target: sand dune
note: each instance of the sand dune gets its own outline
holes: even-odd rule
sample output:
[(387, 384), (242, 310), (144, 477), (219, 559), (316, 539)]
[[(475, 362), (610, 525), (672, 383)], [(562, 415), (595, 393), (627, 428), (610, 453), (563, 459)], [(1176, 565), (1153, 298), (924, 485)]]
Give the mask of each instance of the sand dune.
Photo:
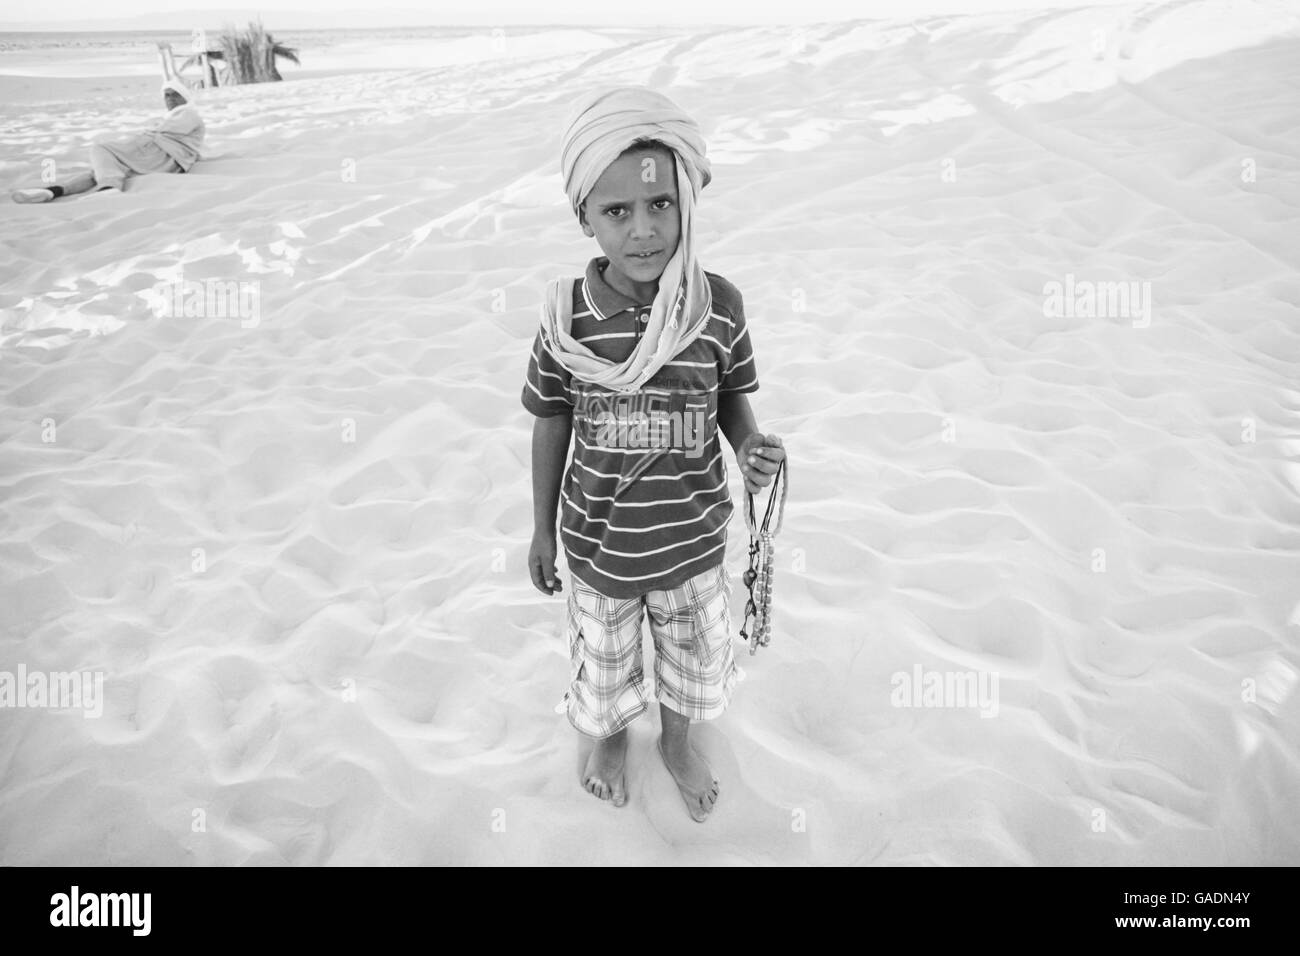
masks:
[[(580, 49), (509, 43), (498, 59), (403, 71), (348, 73), (207, 94), (208, 158), (189, 175), (136, 178), (127, 190), (39, 206), (6, 205), (0, 216), (0, 670), (103, 672), (103, 716), (24, 708), (0, 710), (0, 864), (366, 864), (385, 863), (1298, 864), (1300, 600), (1300, 147), (1299, 20), (1284, 4), (1187, 2), (1168, 5), (600, 37)], [(773, 644), (750, 658), (732, 710), (698, 736), (723, 785), (719, 807), (706, 827), (690, 821), (653, 746), (654, 714), (632, 727), (629, 806), (618, 811), (579, 790), (574, 732), (554, 710), (567, 675), (562, 602), (535, 593), (523, 568), (531, 531), (530, 420), (518, 399), (544, 282), (598, 254), (572, 221), (558, 178), (558, 119), (589, 84), (658, 84), (700, 118), (716, 165), (700, 211), (702, 260), (744, 292), (763, 387), (752, 399), (761, 424), (791, 450), (790, 506), (779, 542)], [(94, 135), (143, 125), (157, 114), (149, 78), (45, 81), (5, 77), (0, 187), (38, 180), (43, 159), (76, 166)], [(996, 677), (996, 706), (898, 706), (915, 673)], [(219, 314), (163, 314), (157, 290), (178, 281), (236, 286), (245, 297)], [(1097, 290), (1100, 308), (1049, 309), (1049, 284)], [(744, 525), (737, 511), (727, 560), (743, 565)], [(1123, 312), (1105, 312), (1110, 282), (1132, 293)]]

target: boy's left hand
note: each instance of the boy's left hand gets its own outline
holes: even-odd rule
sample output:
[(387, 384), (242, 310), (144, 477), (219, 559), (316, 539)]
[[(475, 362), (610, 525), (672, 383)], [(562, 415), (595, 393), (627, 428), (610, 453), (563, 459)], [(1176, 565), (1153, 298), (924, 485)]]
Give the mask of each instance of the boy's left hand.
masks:
[(785, 460), (786, 454), (781, 439), (774, 434), (766, 435), (756, 432), (748, 437), (736, 455), (747, 493), (758, 494), (763, 487), (771, 483), (780, 463)]

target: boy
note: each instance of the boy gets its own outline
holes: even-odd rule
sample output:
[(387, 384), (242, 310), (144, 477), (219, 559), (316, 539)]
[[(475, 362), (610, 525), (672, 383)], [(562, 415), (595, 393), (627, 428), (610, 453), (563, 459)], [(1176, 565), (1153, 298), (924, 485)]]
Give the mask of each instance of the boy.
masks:
[[(562, 590), (555, 573), (557, 508), (562, 494), (561, 534), (573, 580), (567, 607), (571, 678), (566, 698), (568, 720), (595, 743), (580, 779), (588, 792), (619, 807), (625, 803), (626, 725), (648, 707), (641, 670), (641, 619), (648, 612), (655, 647), (655, 680), (662, 732), (657, 746), (694, 820), (704, 822), (718, 798), (718, 780), (689, 740), (690, 721), (717, 718), (726, 708), (736, 681), (725, 552), (727, 523), (732, 511), (718, 429), (734, 447), (747, 490), (754, 494), (769, 483), (785, 453), (779, 437), (759, 433), (745, 394), (759, 387), (740, 294), (725, 278), (703, 271), (696, 258), (692, 232), (694, 203), (712, 176), (697, 125), (667, 98), (642, 87), (624, 87), (585, 97), (574, 110), (564, 136), (561, 165), (567, 195), (585, 235), (595, 238), (603, 254), (590, 261), (583, 279), (550, 282), (521, 400), (536, 417), (532, 445), (535, 529), (528, 561), (533, 584), (548, 596)], [(574, 455), (565, 468), (571, 435)]]

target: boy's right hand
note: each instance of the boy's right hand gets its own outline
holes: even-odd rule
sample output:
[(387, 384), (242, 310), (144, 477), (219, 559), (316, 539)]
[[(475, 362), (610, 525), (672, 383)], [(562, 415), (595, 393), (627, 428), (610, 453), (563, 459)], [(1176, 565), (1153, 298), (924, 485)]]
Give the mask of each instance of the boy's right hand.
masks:
[(556, 573), (557, 542), (554, 532), (539, 530), (534, 533), (528, 556), (528, 565), (532, 582), (536, 588), (544, 594), (551, 595), (562, 591), (562, 584)]

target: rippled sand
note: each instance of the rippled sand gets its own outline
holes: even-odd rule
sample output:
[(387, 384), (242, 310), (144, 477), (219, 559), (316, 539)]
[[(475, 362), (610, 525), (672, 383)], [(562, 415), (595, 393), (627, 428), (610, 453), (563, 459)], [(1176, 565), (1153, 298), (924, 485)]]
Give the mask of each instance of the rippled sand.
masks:
[[(27, 708), (0, 710), (0, 864), (748, 863), (1005, 864), (1300, 864), (1297, 645), (1300, 629), (1300, 195), (1300, 28), (1281, 4), (1186, 2), (1139, 16), (1130, 8), (611, 38), (584, 52), (507, 48), (498, 60), (419, 71), (340, 75), (208, 94), (209, 158), (190, 175), (137, 178), (126, 192), (0, 210), (0, 670), (103, 672), (102, 717)], [(774, 640), (753, 658), (729, 714), (696, 733), (723, 786), (708, 825), (692, 823), (653, 747), (654, 713), (632, 726), (627, 808), (598, 803), (577, 786), (574, 732), (554, 710), (567, 676), (562, 599), (539, 596), (523, 569), (531, 530), (530, 423), (518, 400), (544, 282), (598, 254), (571, 219), (557, 176), (559, 121), (580, 89), (616, 81), (659, 85), (700, 118), (716, 165), (700, 211), (703, 262), (743, 290), (763, 387), (752, 399), (762, 428), (782, 435), (791, 454), (790, 506), (778, 546)], [(0, 187), (38, 179), (42, 159), (75, 166), (91, 137), (155, 117), (153, 80), (129, 79), (27, 81), (0, 121)], [(178, 280), (244, 283), (249, 309), (218, 315), (157, 315), (151, 289)], [(1045, 315), (1045, 286), (1132, 282), (1149, 312)], [(997, 683), (996, 706), (915, 707), (903, 679), (969, 673)], [(727, 559), (739, 572), (746, 542), (738, 510)]]

